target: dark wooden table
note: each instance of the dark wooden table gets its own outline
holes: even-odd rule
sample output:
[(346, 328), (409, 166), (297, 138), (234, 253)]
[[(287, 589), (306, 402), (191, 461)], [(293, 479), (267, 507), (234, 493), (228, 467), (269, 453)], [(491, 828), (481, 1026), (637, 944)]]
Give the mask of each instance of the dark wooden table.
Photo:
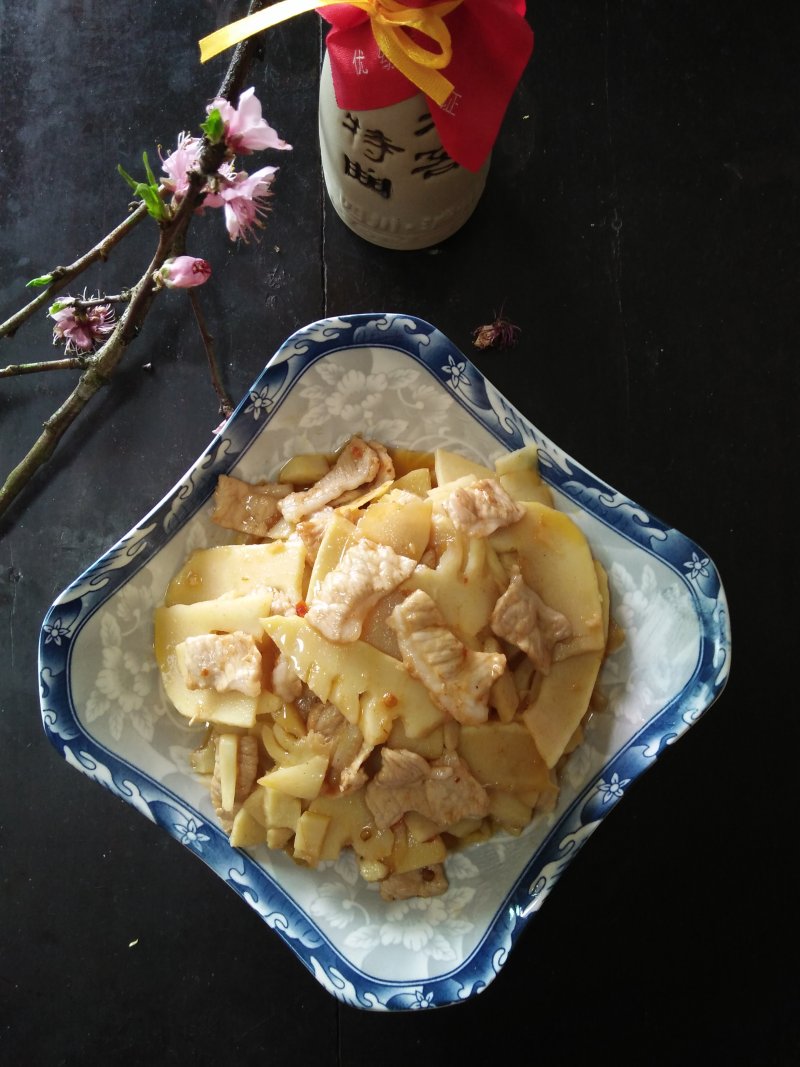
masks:
[[(800, 195), (800, 17), (793, 3), (541, 2), (528, 10), (537, 45), (498, 138), (486, 193), (468, 226), (435, 250), (397, 254), (351, 235), (331, 210), (321, 182), (316, 106), (322, 30), (314, 13), (271, 32), (251, 75), (270, 121), (295, 148), (282, 156), (272, 213), (261, 242), (233, 248), (215, 223), (195, 227), (216, 274), (201, 294), (231, 395), (240, 397), (285, 336), (323, 315), (378, 310), (411, 312), (437, 325), (539, 427), (590, 469), (702, 545), (719, 567), (730, 601), (735, 653), (728, 687), (707, 715), (640, 780), (582, 851), (487, 991), (465, 1006), (425, 1013), (373, 1014), (342, 1006), (327, 994), (258, 916), (171, 837), (59, 759), (41, 730), (37, 671), (38, 628), (52, 599), (168, 491), (209, 441), (219, 414), (188, 303), (179, 293), (160, 297), (115, 377), (67, 433), (54, 457), (0, 522), (0, 1057), (6, 1064), (162, 1063), (415, 1064), (509, 1060), (515, 1046), (526, 1061), (553, 1064), (795, 1064), (800, 1054), (796, 863), (797, 594), (792, 515), (798, 444), (798, 199)], [(227, 64), (224, 56), (200, 67), (196, 40), (244, 11), (237, 3), (151, 2), (21, 4), (0, 0), (0, 320), (21, 306), (27, 279), (79, 255), (123, 217), (128, 194), (115, 166), (138, 171), (141, 157), (198, 124)], [(4, 475), (20, 459), (76, 377), (62, 372), (0, 380), (0, 450)], [(85, 281), (113, 292), (139, 275), (155, 233), (145, 224)], [(0, 341), (0, 366), (47, 357), (51, 330), (42, 312), (12, 340)], [(471, 332), (501, 308), (522, 330), (516, 349), (479, 352)]]

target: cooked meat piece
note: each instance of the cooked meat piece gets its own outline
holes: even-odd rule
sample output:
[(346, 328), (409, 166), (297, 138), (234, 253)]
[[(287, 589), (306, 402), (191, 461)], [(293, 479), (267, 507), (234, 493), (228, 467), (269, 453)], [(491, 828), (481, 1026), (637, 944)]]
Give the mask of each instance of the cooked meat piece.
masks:
[(388, 621), (396, 632), (403, 661), (407, 669), (425, 685), (435, 703), (461, 723), (477, 724), (487, 721), (489, 692), (493, 683), (503, 672), (507, 660), (501, 653), (476, 651), (467, 648), (445, 624), (444, 618), (434, 600), (422, 590), (416, 590), (395, 608)]
[(367, 777), (361, 766), (373, 750), (373, 746), (366, 744), (358, 726), (350, 723), (333, 704), (320, 704), (309, 713), (307, 720), (308, 728), (325, 738), (330, 744), (330, 760), (326, 780), (341, 793), (351, 792), (366, 784)]
[(430, 763), (417, 753), (407, 750), (384, 747), (381, 751), (381, 768), (366, 787), (365, 799), (378, 828), (385, 829), (393, 825), (408, 811), (416, 811), (430, 818), (442, 829), (465, 818), (481, 818), (488, 813), (488, 794), (457, 754), (450, 752)]
[(289, 494), (292, 487), (277, 483), (251, 483), (225, 475), (219, 475), (214, 497), (214, 510), (211, 517), (216, 524), (225, 528), (261, 537), (266, 536), (270, 528), (280, 516), (278, 501)]
[(392, 874), (379, 883), (381, 898), (386, 901), (404, 900), (417, 897), (426, 898), (441, 895), (446, 892), (449, 886), (442, 864), (435, 864), (430, 866), (398, 874)]
[(425, 813), (441, 827), (454, 824), (465, 818), (481, 818), (488, 814), (489, 799), (486, 790), (472, 774), (467, 764), (454, 752), (445, 752), (441, 757), (431, 763), (431, 774), (425, 785), (425, 792), (428, 809)]
[(272, 594), (272, 598), (270, 612), (271, 615), (291, 616), (296, 614), (296, 603), (292, 597), (283, 590), (271, 587), (269, 587)]
[(380, 464), (378, 453), (359, 437), (352, 437), (340, 453), (334, 466), (321, 479), (308, 489), (291, 493), (283, 498), (278, 505), (281, 512), (288, 521), (296, 523), (340, 497), (345, 491), (367, 485), (377, 474)]
[(368, 491), (395, 479), (395, 469), (392, 459), (384, 445), (379, 442), (371, 440), (367, 444), (377, 453), (379, 460), (379, 465), (377, 473), (370, 483), (357, 489), (347, 491), (333, 501), (333, 507), (339, 507), (358, 498)]
[(211, 785), (211, 799), (216, 813), (225, 832), (230, 833), (235, 815), (243, 802), (252, 792), (258, 773), (258, 743), (253, 735), (243, 735), (238, 738), (236, 783), (233, 809), (226, 811), (222, 806), (218, 749), (215, 754), (215, 762)]
[(339, 791), (343, 794), (354, 792), (366, 785), (368, 776), (362, 765), (370, 755), (374, 748), (363, 741), (356, 753), (339, 772)]
[(295, 703), (297, 709), (307, 722), (312, 714), (313, 714), (319, 709), (325, 706), (311, 689), (304, 685), (303, 691)]
[(273, 667), (270, 690), (287, 703), (295, 702), (301, 695), (303, 688), (303, 682), (294, 669), (289, 658), (284, 653), (280, 652)]
[(536, 592), (525, 583), (518, 567), (514, 567), (508, 588), (497, 601), (490, 620), (491, 629), (499, 637), (515, 645), (525, 652), (537, 669), (547, 674), (550, 670), (553, 648), (560, 641), (568, 639), (572, 633), (572, 627), (566, 616), (547, 605)]
[(425, 804), (425, 783), (430, 773), (429, 763), (420, 755), (409, 750), (384, 747), (381, 751), (381, 768), (367, 785), (365, 797), (367, 805), (372, 813), (378, 828), (385, 829), (394, 824), (409, 810), (420, 810), (420, 806)]
[(348, 548), (335, 568), (326, 574), (307, 611), (305, 619), (331, 641), (355, 641), (359, 639), (366, 616), (383, 596), (391, 592), (412, 573), (416, 565), (415, 561), (394, 552), (390, 547), (362, 538)]
[(218, 693), (234, 690), (255, 698), (261, 691), (261, 654), (252, 635), (241, 630), (227, 634), (208, 634), (191, 636), (176, 646), (177, 662), (187, 688), (191, 690), (204, 689), (215, 689)]
[(309, 709), (306, 721), (307, 728), (320, 734), (327, 739), (334, 739), (342, 721), (347, 721), (335, 705), (328, 703), (324, 703), (315, 697), (316, 703)]
[(307, 558), (310, 563), (315, 562), (324, 533), (334, 513), (334, 509), (328, 505), (297, 524), (296, 531), (305, 545), (307, 552)]
[(456, 528), (474, 537), (487, 537), (496, 530), (510, 525), (523, 517), (526, 510), (511, 498), (497, 479), (486, 478), (456, 489), (442, 501), (442, 506), (446, 511)]
[(378, 472), (372, 484), (381, 484), (395, 479), (395, 469), (393, 461), (386, 447), (380, 442), (371, 439), (368, 443), (378, 454), (380, 464)]

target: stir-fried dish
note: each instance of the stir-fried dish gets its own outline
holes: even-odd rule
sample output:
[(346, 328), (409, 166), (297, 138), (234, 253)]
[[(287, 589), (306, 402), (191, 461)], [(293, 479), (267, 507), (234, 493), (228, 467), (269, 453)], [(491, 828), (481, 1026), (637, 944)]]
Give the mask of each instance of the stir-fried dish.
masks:
[(311, 869), (351, 848), (363, 879), (377, 883), (385, 900), (439, 895), (447, 890), (447, 852), (501, 832), (520, 834), (537, 814), (551, 811), (557, 802), (560, 770), (597, 706), (596, 681), (610, 642), (608, 582), (579, 526), (555, 507), (551, 490), (540, 478), (537, 449), (531, 444), (484, 467), (450, 451), (412, 452), (353, 436), (334, 454), (297, 455), (271, 480), (251, 482), (222, 474), (218, 481), (211, 519), (231, 533), (231, 543), (194, 552), (173, 579), (155, 616), (155, 651), (166, 693), (180, 714), (208, 728), (191, 761), (195, 772), (206, 775), (216, 816), (235, 847), (280, 849)]

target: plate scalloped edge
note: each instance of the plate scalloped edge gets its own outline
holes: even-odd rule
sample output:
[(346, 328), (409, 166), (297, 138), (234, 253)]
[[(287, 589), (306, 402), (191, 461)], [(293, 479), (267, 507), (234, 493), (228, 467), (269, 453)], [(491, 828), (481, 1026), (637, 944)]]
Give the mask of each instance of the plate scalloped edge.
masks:
[[(638, 776), (718, 699), (728, 679), (731, 643), (727, 599), (714, 563), (691, 539), (664, 524), (581, 466), (532, 425), (441, 332), (425, 321), (407, 314), (373, 313), (322, 319), (296, 331), (282, 344), (219, 433), (181, 479), (141, 521), (59, 595), (43, 621), (38, 645), (42, 720), (47, 737), (69, 764), (129, 803), (196, 854), (262, 916), (333, 996), (357, 1009), (406, 1010), (459, 1003), (486, 988), (500, 971), (513, 945), (581, 847)], [(240, 461), (309, 366), (341, 350), (372, 346), (400, 350), (420, 363), (503, 448), (511, 450), (532, 441), (539, 446), (542, 477), (569, 501), (672, 570), (689, 594), (699, 627), (697, 665), (688, 681), (579, 792), (529, 860), (473, 951), (452, 971), (426, 979), (393, 982), (373, 977), (346, 960), (321, 929), (247, 853), (230, 848), (227, 837), (174, 791), (110, 750), (86, 729), (75, 705), (70, 678), (71, 653), (77, 636), (92, 614), (139, 570), (210, 500), (218, 476)]]

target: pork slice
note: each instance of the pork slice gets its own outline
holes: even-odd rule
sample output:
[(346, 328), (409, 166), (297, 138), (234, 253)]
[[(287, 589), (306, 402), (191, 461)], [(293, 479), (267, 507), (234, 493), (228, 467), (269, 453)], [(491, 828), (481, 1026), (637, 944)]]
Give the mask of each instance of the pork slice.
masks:
[(389, 481), (393, 481), (395, 477), (395, 470), (393, 462), (386, 447), (381, 443), (370, 439), (367, 443), (376, 453), (379, 460), (379, 466), (376, 474), (369, 484), (356, 489), (349, 490), (338, 497), (333, 502), (333, 507), (339, 507), (357, 499), (369, 490), (375, 489)]
[(468, 649), (448, 627), (435, 601), (424, 590), (416, 590), (398, 604), (388, 619), (396, 633), (403, 662), (410, 673), (424, 684), (436, 704), (461, 723), (478, 724), (487, 721), (489, 695), (492, 684), (505, 671), (506, 657), (498, 652), (482, 652)]
[(317, 482), (306, 490), (290, 493), (278, 502), (282, 514), (289, 522), (296, 523), (340, 497), (345, 491), (367, 485), (376, 475), (380, 466), (380, 459), (376, 451), (359, 437), (352, 437), (339, 455), (334, 466)]
[(214, 496), (214, 510), (211, 517), (214, 522), (221, 527), (265, 538), (270, 528), (280, 516), (278, 501), (289, 494), (292, 487), (277, 483), (251, 483), (226, 475), (219, 475)]
[(308, 712), (306, 720), (307, 728), (316, 732), (329, 740), (334, 738), (341, 722), (344, 718), (339, 710), (332, 703), (324, 703), (318, 699)]
[(273, 666), (270, 690), (287, 703), (291, 703), (299, 699), (303, 690), (303, 681), (296, 673), (288, 656), (280, 652)]
[(320, 704), (308, 714), (307, 727), (325, 739), (329, 746), (330, 758), (327, 775), (327, 781), (341, 793), (349, 793), (365, 785), (368, 778), (362, 766), (374, 748), (366, 743), (357, 725), (351, 724), (333, 704)]
[(272, 587), (267, 587), (272, 595), (270, 610), (271, 615), (293, 616), (296, 615), (296, 602), (286, 591)]
[(568, 639), (572, 634), (572, 627), (565, 615), (549, 607), (535, 591), (525, 583), (519, 568), (515, 567), (512, 571), (509, 586), (496, 603), (490, 619), (490, 626), (495, 635), (522, 649), (537, 669), (548, 674), (551, 665), (553, 649), (558, 642)]
[(487, 792), (456, 753), (447, 752), (440, 758), (430, 763), (418, 754), (411, 751), (384, 747), (381, 751), (381, 768), (366, 787), (365, 800), (379, 829), (385, 829), (393, 825), (409, 811), (416, 811), (431, 819), (442, 829), (465, 818), (483, 818), (488, 812), (489, 799)]
[(420, 806), (425, 804), (425, 783), (430, 773), (430, 768), (424, 757), (409, 750), (384, 747), (381, 751), (381, 767), (366, 787), (365, 799), (379, 829), (385, 829), (393, 825), (409, 810), (420, 810)]
[(367, 615), (383, 596), (391, 592), (412, 573), (416, 565), (414, 560), (400, 555), (388, 546), (379, 544), (362, 537), (346, 550), (337, 566), (326, 574), (308, 608), (305, 619), (331, 641), (351, 642), (359, 639)]
[(467, 764), (454, 752), (445, 752), (441, 757), (430, 764), (430, 777), (425, 782), (426, 814), (441, 827), (452, 825), (464, 819), (486, 817), (489, 809), (489, 798), (485, 789), (471, 772)]
[(247, 696), (256, 697), (261, 691), (261, 654), (252, 635), (241, 630), (225, 634), (207, 634), (191, 636), (176, 646), (177, 662), (187, 688), (191, 690), (213, 689), (220, 693), (232, 690), (240, 692)]
[(470, 485), (457, 488), (442, 501), (442, 506), (449, 516), (455, 527), (473, 537), (487, 537), (496, 530), (510, 525), (523, 517), (526, 510), (510, 497), (499, 481), (493, 478), (486, 478), (477, 481)]
[(325, 506), (297, 524), (296, 531), (305, 545), (308, 559), (311, 564), (315, 561), (324, 534), (330, 521), (334, 514), (334, 509), (329, 506)]

